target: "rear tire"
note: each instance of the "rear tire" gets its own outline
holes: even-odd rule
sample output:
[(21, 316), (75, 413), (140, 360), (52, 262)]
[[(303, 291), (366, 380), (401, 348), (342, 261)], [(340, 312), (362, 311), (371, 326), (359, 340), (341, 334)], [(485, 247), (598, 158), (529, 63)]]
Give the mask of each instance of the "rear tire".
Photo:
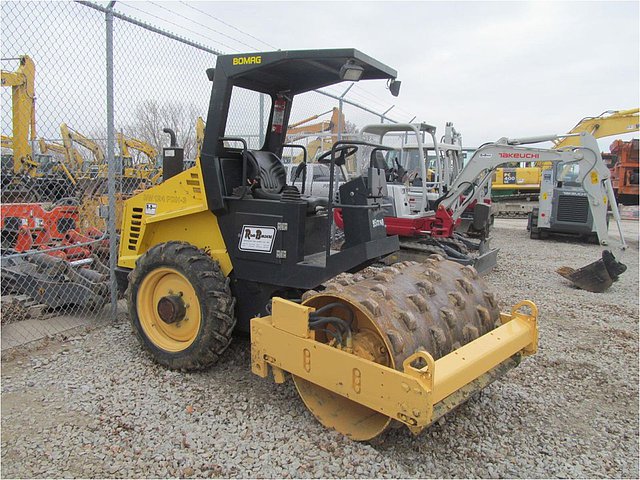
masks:
[[(235, 301), (230, 291), (229, 280), (221, 271), (218, 263), (197, 247), (184, 242), (167, 242), (153, 247), (138, 259), (136, 267), (129, 276), (129, 287), (126, 294), (133, 331), (141, 344), (159, 364), (178, 370), (199, 370), (213, 365), (228, 346), (236, 320), (234, 314)], [(168, 296), (179, 297), (186, 310), (181, 320), (166, 322), (161, 318), (158, 308), (159, 300)]]

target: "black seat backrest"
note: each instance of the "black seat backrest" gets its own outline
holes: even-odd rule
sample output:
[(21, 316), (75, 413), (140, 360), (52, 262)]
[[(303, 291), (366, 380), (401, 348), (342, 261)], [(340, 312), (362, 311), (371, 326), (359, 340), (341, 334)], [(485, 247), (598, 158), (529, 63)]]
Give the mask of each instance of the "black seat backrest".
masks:
[(370, 162), (370, 166), (373, 168), (381, 169), (385, 171), (390, 170), (385, 160), (383, 152), (379, 150), (374, 150), (371, 155)]
[[(274, 153), (266, 151), (249, 150), (247, 152), (249, 165), (248, 170), (249, 178), (258, 180), (262, 189), (278, 193), (286, 186), (286, 171), (281, 161)], [(251, 164), (255, 162), (253, 169)], [(258, 172), (256, 172), (256, 165)]]
[(242, 186), (247, 184), (246, 179), (243, 180), (242, 175), (242, 162), (241, 158), (225, 158), (220, 158), (220, 163), (223, 179), (225, 192), (224, 195), (232, 195), (235, 188)]

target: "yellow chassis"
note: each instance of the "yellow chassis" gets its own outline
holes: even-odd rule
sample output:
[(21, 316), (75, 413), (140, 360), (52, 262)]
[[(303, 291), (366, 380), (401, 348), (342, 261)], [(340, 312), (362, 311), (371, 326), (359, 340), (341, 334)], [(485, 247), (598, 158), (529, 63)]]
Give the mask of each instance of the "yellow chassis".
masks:
[[(308, 328), (309, 315), (315, 309), (274, 297), (272, 315), (251, 319), (251, 336), (252, 372), (266, 379), (271, 368), (276, 383), (284, 383), (284, 372), (288, 372), (404, 423), (416, 435), (445, 413), (464, 401), (470, 394), (482, 388), (519, 362), (520, 357), (534, 354), (537, 349), (538, 332), (537, 325), (537, 308), (531, 301), (524, 301), (513, 307), (511, 313), (501, 313), (501, 326), (436, 361), (425, 351), (416, 351), (403, 362), (402, 371), (380, 365), (329, 345), (315, 341), (315, 333)], [(531, 315), (519, 311), (525, 306), (530, 308)], [(412, 366), (420, 363), (425, 365), (419, 368)]]

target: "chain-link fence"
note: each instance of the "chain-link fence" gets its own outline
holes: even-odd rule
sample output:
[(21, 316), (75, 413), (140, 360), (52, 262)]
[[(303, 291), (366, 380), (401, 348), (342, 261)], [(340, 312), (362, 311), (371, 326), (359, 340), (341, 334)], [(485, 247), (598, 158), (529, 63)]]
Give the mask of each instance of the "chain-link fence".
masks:
[[(50, 323), (54, 322), (60, 328), (77, 325), (76, 318), (95, 318), (109, 302), (110, 280), (108, 265), (109, 239), (96, 211), (83, 193), (104, 179), (106, 116), (104, 99), (106, 82), (104, 65), (105, 51), (104, 15), (75, 3), (41, 2), (1, 2), (2, 15), (2, 203), (1, 207), (2, 263), (2, 325), (22, 320), (31, 320), (30, 329), (11, 330), (16, 342), (34, 340), (55, 332)], [(3, 327), (3, 349), (6, 334)]]
[[(25, 319), (78, 318), (88, 319), (115, 313), (116, 292), (114, 271), (123, 200), (162, 181), (162, 153), (173, 137), (177, 145), (184, 148), (185, 166), (193, 165), (200, 153), (211, 88), (205, 69), (213, 67), (220, 52), (98, 5), (85, 2), (2, 2), (2, 156), (2, 325)], [(334, 142), (355, 136), (364, 124), (394, 121), (385, 115), (352, 100), (349, 83), (296, 97), (290, 120), (288, 141), (306, 147), (309, 163), (328, 150)], [(259, 148), (271, 106), (271, 99), (255, 92), (239, 90), (232, 98), (226, 134), (245, 138), (250, 148)], [(300, 149), (290, 148), (283, 153), (283, 161), (295, 164), (302, 160)], [(42, 333), (51, 333), (40, 323)]]

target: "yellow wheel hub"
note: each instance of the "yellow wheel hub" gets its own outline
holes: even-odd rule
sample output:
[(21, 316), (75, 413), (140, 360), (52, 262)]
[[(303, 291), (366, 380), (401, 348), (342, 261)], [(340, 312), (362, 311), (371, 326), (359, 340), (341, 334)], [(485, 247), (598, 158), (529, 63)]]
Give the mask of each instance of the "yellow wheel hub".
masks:
[[(201, 310), (199, 300), (193, 287), (187, 278), (175, 269), (163, 267), (154, 270), (143, 279), (137, 292), (137, 312), (141, 326), (149, 340), (160, 349), (171, 352), (179, 352), (189, 347), (197, 337), (201, 326)], [(168, 304), (178, 306), (173, 309), (169, 307), (170, 312), (179, 311), (176, 318), (168, 318), (166, 310)]]

